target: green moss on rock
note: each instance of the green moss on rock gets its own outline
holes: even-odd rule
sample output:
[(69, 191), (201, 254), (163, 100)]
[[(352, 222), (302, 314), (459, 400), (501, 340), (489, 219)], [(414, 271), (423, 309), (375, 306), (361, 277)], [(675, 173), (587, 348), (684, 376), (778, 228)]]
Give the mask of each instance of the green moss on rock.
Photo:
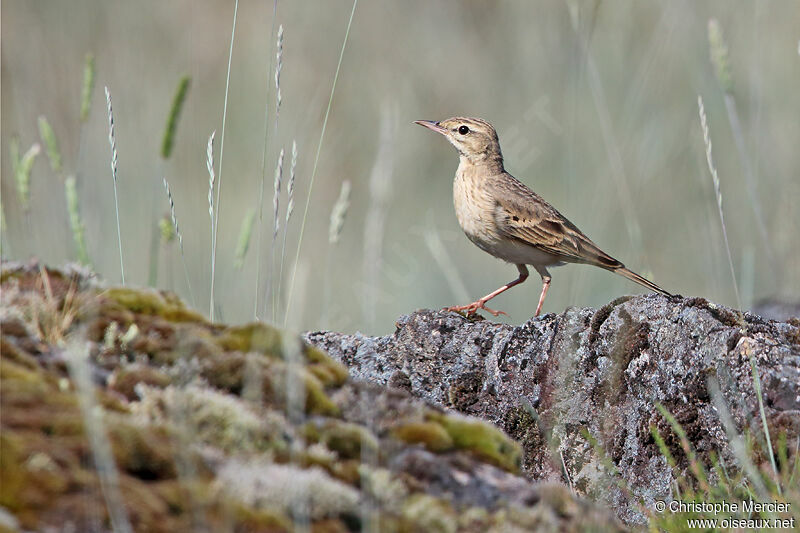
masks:
[(404, 424), (397, 426), (392, 429), (392, 435), (402, 441), (411, 444), (423, 444), (427, 450), (434, 452), (440, 452), (450, 450), (454, 448), (455, 444), (452, 438), (446, 429), (440, 423), (429, 421), (427, 422), (413, 422)]
[(109, 389), (122, 395), (130, 401), (136, 400), (138, 397), (135, 391), (135, 387), (140, 383), (161, 388), (168, 386), (172, 380), (166, 374), (161, 371), (150, 366), (135, 364), (116, 369), (110, 378), (108, 383)]
[[(5, 336), (0, 337), (0, 354), (2, 354), (3, 359), (17, 363), (30, 370), (35, 370), (38, 366), (34, 357), (19, 348)], [(0, 324), (0, 330), (4, 329), (4, 324)]]
[(441, 425), (447, 432), (453, 441), (457, 449), (464, 449), (472, 452), (483, 459), (511, 472), (518, 472), (521, 453), (521, 448), (519, 444), (508, 437), (501, 430), (490, 424), (481, 420), (467, 417), (453, 413), (444, 414), (438, 413), (429, 413), (428, 419)]
[[(3, 381), (8, 381), (10, 386), (13, 385), (19, 395), (31, 396), (30, 400), (38, 400), (48, 389), (45, 376), (37, 369), (31, 369), (29, 366), (21, 364), (13, 360), (3, 357), (0, 361), (0, 371)], [(17, 397), (18, 402), (21, 399)]]
[(172, 455), (173, 447), (166, 429), (162, 427), (156, 427), (142, 428), (123, 421), (118, 420), (109, 424), (108, 434), (116, 464), (121, 469), (138, 477), (150, 480), (155, 479), (171, 479), (176, 476), (175, 461)]
[[(208, 359), (201, 373), (208, 383), (216, 388), (237, 394), (241, 392), (244, 386), (245, 368), (246, 362), (244, 354), (240, 353), (231, 353), (229, 354), (220, 354)], [(260, 366), (252, 371), (262, 375), (264, 370)]]
[(284, 402), (287, 397), (287, 382), (301, 385), (305, 392), (305, 413), (330, 416), (337, 416), (341, 413), (339, 408), (326, 393), (325, 388), (320, 380), (305, 367), (282, 365), (276, 367), (277, 373), (271, 375), (274, 392), (279, 402)]
[(225, 328), (218, 337), (216, 341), (220, 347), (227, 351), (252, 352), (250, 351), (261, 353), (268, 356), (280, 358), (282, 353), (282, 344), (281, 333), (276, 329), (265, 324), (257, 323), (252, 323), (241, 326), (234, 326)]
[(169, 321), (176, 322), (195, 322), (202, 323), (206, 321), (203, 316), (186, 308), (184, 304), (174, 295), (166, 292), (149, 289), (137, 289), (121, 287), (117, 287), (104, 290), (100, 294), (101, 298), (131, 312), (159, 316)]
[(406, 500), (402, 512), (403, 517), (414, 526), (414, 530), (435, 533), (453, 533), (457, 532), (458, 522), (456, 512), (447, 501), (425, 494), (414, 494)]
[(311, 443), (322, 443), (330, 450), (337, 453), (340, 458), (347, 459), (361, 458), (362, 453), (376, 454), (379, 447), (377, 438), (366, 428), (360, 425), (332, 419), (317, 419), (307, 423), (304, 428), (304, 434)]
[(237, 531), (254, 532), (288, 532), (293, 530), (292, 520), (283, 513), (265, 509), (260, 509), (249, 506), (233, 500), (229, 505), (230, 513), (234, 518), (238, 526)]
[(0, 435), (0, 505), (14, 512), (21, 508), (20, 493), (28, 483), (28, 475), (23, 465), (24, 461), (23, 452), (26, 443), (20, 436), (4, 430)]
[(142, 401), (132, 404), (132, 409), (140, 424), (150, 426), (161, 426), (169, 428), (178, 439), (185, 438), (192, 443), (209, 445), (229, 453), (281, 450), (285, 447), (283, 436), (289, 432), (283, 417), (271, 410), (270, 416), (258, 416), (250, 405), (238, 398), (201, 385), (191, 385), (183, 387), (171, 386), (164, 389), (144, 386), (138, 388)]
[(306, 345), (304, 352), (307, 359), (310, 363), (309, 368), (326, 386), (339, 385), (343, 384), (349, 377), (349, 373), (346, 366), (333, 359), (326, 353), (314, 346)]
[[(474, 507), (473, 495), (441, 490), (425, 471), (398, 467), (398, 459), (411, 461), (432, 456), (407, 444), (420, 444), (432, 452), (449, 452), (441, 468), (458, 470), (458, 481), (466, 476), (466, 490), (481, 490), (496, 474), (486, 461), (514, 471), (519, 448), (500, 431), (481, 421), (441, 412), (403, 393), (348, 380), (348, 369), (319, 350), (262, 323), (233, 327), (209, 323), (170, 293), (126, 288), (101, 289), (84, 274), (62, 275), (53, 270), (23, 266), (7, 276), (13, 293), (0, 346), (0, 389), (3, 395), (0, 440), (0, 506), (10, 512), (23, 530), (57, 529), (68, 521), (78, 531), (112, 527), (81, 410), (59, 341), (85, 343), (92, 375), (112, 377), (91, 382), (100, 426), (110, 446), (125, 513), (134, 530), (155, 532), (188, 531), (202, 527), (211, 531), (291, 531), (293, 514), (307, 511), (309, 531), (330, 532), (376, 529), (388, 532), (432, 531), (443, 532), (519, 528), (519, 521), (492, 509)], [(49, 335), (34, 318), (45, 302), (50, 315)], [(566, 502), (555, 502), (549, 517), (575, 514)], [(531, 519), (530, 513), (519, 513), (524, 524), (555, 524)], [(43, 276), (48, 276), (54, 298), (43, 293)], [(360, 511), (367, 502), (372, 511), (367, 517)], [(366, 400), (377, 391), (376, 406)], [(19, 324), (8, 323), (8, 317), (18, 317)], [(291, 397), (303, 405), (287, 405)]]

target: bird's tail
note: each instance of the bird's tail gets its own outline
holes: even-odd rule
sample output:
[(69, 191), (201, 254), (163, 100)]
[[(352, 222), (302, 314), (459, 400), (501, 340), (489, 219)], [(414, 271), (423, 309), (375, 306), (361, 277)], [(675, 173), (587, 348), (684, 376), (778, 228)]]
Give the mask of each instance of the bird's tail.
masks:
[(671, 296), (673, 295), (661, 288), (657, 285), (632, 271), (624, 267), (613, 270), (616, 273), (628, 279), (648, 288), (653, 291), (663, 294), (667, 296)]

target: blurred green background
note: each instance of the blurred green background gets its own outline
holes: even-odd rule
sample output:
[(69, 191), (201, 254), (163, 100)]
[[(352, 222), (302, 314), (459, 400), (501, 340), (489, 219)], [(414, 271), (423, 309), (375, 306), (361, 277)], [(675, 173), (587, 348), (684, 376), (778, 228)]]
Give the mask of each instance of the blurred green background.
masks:
[[(237, 236), (246, 211), (258, 207), (264, 140), (264, 107), (270, 105), (260, 294), (268, 289), (272, 228), (272, 178), (278, 150), (298, 144), (296, 209), (289, 223), (282, 295), (276, 320), (282, 323), (290, 277), (298, 272), (288, 323), (299, 329), (329, 328), (375, 334), (392, 331), (395, 318), (418, 308), (467, 303), (516, 277), (516, 270), (478, 250), (461, 234), (452, 209), (452, 182), (458, 156), (447, 142), (411, 122), (466, 114), (487, 119), (498, 129), (508, 170), (550, 201), (609, 253), (671, 291), (737, 306), (698, 114), (697, 95), (703, 96), (720, 180), (731, 251), (743, 308), (764, 297), (800, 298), (800, 210), (800, 10), (796, 1), (604, 1), (600, 2), (362, 1), (357, 6), (319, 159), (299, 264), (293, 262), (320, 132), (352, 4), (349, 0), (277, 3), (277, 22), (285, 28), (281, 82), (282, 105), (275, 135), (273, 74), (266, 74), (272, 55), (272, 2), (243, 0), (239, 6), (231, 69), (223, 167), (217, 263), (218, 317), (233, 323), (252, 320), (256, 287), (256, 231), (242, 270), (233, 267)], [(75, 174), (92, 267), (112, 283), (120, 280), (104, 86), (112, 91), (119, 158), (118, 187), (126, 278), (133, 285), (148, 284), (152, 227), (169, 209), (160, 180), (166, 175), (172, 187), (197, 308), (208, 313), (211, 241), (207, 199), (206, 142), (216, 129), (218, 159), (234, 2), (25, 1), (7, 0), (2, 3), (2, 157), (3, 257), (59, 264), (77, 257), (69, 227), (63, 180)], [(567, 306), (597, 306), (641, 288), (608, 272), (584, 266), (555, 268), (545, 312), (561, 312)], [(17, 137), (22, 152), (39, 140), (38, 116), (52, 123), (62, 154), (64, 171), (53, 173), (44, 153), (36, 159), (31, 175), (29, 212), (21, 208), (9, 159), (10, 139)], [(509, 312), (508, 322), (521, 323), (532, 315), (541, 287), (536, 278), (498, 298), (494, 306)], [(174, 155), (166, 161), (158, 154), (175, 87), (184, 74), (191, 76), (191, 86), (177, 129)], [(157, 285), (189, 298), (177, 244), (160, 244)], [(732, 88), (727, 99), (709, 56), (708, 19), (717, 18), (728, 48)], [(352, 182), (351, 204), (337, 245), (328, 244), (329, 216), (344, 179)], [(96, 56), (96, 77), (89, 119), (82, 127), (79, 120), (84, 57), (89, 52)], [(286, 207), (287, 154), (280, 211)]]

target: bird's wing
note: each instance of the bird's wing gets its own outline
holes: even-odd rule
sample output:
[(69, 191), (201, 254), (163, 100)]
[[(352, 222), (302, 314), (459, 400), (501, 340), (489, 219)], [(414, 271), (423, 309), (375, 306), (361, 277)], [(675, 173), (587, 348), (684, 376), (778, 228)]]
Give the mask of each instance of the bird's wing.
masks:
[(532, 190), (509, 174), (505, 173), (501, 179), (486, 180), (485, 186), (492, 188), (492, 196), (496, 201), (494, 216), (497, 228), (508, 238), (520, 241), (553, 255), (566, 262), (587, 263), (611, 270), (622, 268), (623, 264), (602, 251), (571, 222)]

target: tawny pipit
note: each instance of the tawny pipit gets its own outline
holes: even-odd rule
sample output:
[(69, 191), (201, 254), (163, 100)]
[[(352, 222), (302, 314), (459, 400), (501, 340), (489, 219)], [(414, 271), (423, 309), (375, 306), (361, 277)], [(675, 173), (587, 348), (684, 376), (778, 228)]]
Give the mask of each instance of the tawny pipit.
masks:
[(551, 281), (547, 267), (573, 263), (582, 263), (600, 267), (623, 276), (652, 290), (670, 296), (668, 292), (625, 267), (622, 263), (602, 251), (572, 223), (542, 198), (504, 170), (503, 159), (496, 130), (488, 122), (475, 118), (456, 117), (438, 122), (420, 120), (415, 123), (442, 134), (459, 152), (460, 160), (454, 180), (454, 204), (458, 222), (469, 239), (480, 248), (494, 256), (516, 265), (519, 271), (519, 277), (471, 304), (446, 308), (455, 311), (466, 311), (469, 316), (481, 308), (496, 316), (503, 312), (486, 307), (486, 302), (508, 289), (525, 281), (529, 274), (526, 265), (532, 265), (541, 276), (543, 284), (535, 315), (539, 315)]

